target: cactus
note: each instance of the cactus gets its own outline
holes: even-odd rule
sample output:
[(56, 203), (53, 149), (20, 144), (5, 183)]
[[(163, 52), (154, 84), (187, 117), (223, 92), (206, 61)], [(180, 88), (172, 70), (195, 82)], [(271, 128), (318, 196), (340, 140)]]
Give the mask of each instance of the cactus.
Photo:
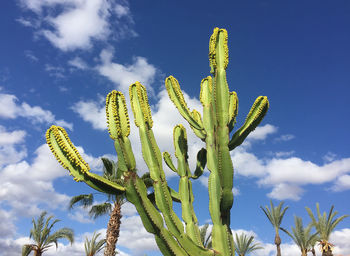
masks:
[[(129, 90), (131, 106), (134, 116), (135, 124), (138, 128), (142, 147), (142, 154), (150, 173), (150, 177), (153, 182), (153, 193), (148, 194), (146, 186), (137, 173), (135, 159), (129, 139), (130, 130), (129, 119), (124, 96), (121, 92), (113, 91), (108, 94), (106, 101), (106, 111), (109, 135), (113, 139), (118, 158), (118, 167), (123, 173), (125, 185), (121, 186), (90, 172), (88, 166), (70, 141), (66, 132), (61, 127), (53, 126), (47, 131), (47, 141), (53, 153), (64, 168), (68, 169), (76, 181), (82, 181), (94, 189), (111, 193), (125, 193), (127, 200), (135, 205), (146, 230), (154, 235), (157, 244), (163, 255), (179, 256), (186, 255), (199, 255), (203, 256), (218, 255), (228, 256), (235, 254), (234, 243), (230, 226), (230, 213), (233, 203), (233, 167), (230, 151), (240, 145), (244, 140), (258, 125), (266, 114), (269, 104), (265, 96), (258, 97), (251, 109), (242, 127), (237, 130), (230, 138), (230, 134), (234, 127), (238, 110), (238, 100), (236, 92), (230, 92), (226, 79), (226, 70), (228, 63), (227, 33), (225, 29), (215, 28), (209, 43), (209, 60), (212, 76), (202, 79), (200, 93), (200, 101), (203, 107), (203, 118), (197, 110), (190, 111), (186, 103), (178, 81), (172, 75), (165, 79), (165, 84), (169, 97), (183, 117), (189, 124), (195, 135), (205, 143), (206, 147), (201, 149), (197, 154), (197, 164), (193, 173), (188, 166), (187, 135), (185, 128), (180, 124), (173, 129), (173, 139), (177, 164), (173, 163), (171, 156), (168, 152), (161, 153), (157, 144), (152, 130), (153, 122), (146, 90), (142, 83), (136, 82), (131, 85)], [(209, 204), (209, 209), (213, 225), (212, 234), (212, 249), (205, 248), (201, 242), (197, 219), (193, 206), (194, 198), (192, 188), (192, 182), (203, 174), (206, 165), (210, 173), (208, 182)], [(170, 169), (178, 174), (180, 178), (178, 192), (168, 186), (163, 167), (163, 160)], [(173, 201), (180, 202), (182, 206), (182, 221), (175, 213), (173, 209)]]

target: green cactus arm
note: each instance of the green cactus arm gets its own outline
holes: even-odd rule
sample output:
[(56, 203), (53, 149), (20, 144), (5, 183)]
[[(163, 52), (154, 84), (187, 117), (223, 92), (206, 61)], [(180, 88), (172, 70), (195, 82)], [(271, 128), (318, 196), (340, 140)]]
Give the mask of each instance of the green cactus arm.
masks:
[(195, 129), (201, 130), (202, 128), (198, 122), (194, 119), (191, 113), (188, 108), (187, 103), (186, 103), (179, 84), (177, 80), (172, 76), (166, 77), (165, 84), (169, 97), (175, 105), (179, 112), (190, 125)]
[(184, 233), (184, 229), (181, 221), (172, 209), (172, 200), (165, 177), (164, 171), (162, 165), (161, 155), (152, 131), (151, 115), (147, 97), (147, 93), (144, 87), (138, 82), (131, 85), (129, 90), (130, 94), (131, 104), (135, 119), (135, 123), (138, 127), (141, 140), (143, 157), (149, 169), (151, 177), (154, 182), (153, 186), (154, 190), (156, 204), (159, 210), (162, 212), (164, 220), (169, 231), (178, 241), (183, 248), (187, 251), (193, 251), (195, 255), (210, 255), (212, 254), (203, 248), (198, 246)]
[(163, 152), (163, 158), (166, 164), (173, 172), (177, 173), (177, 170), (172, 161), (171, 156), (168, 152)]
[(151, 114), (147, 99), (147, 93), (145, 88), (138, 82), (131, 85), (129, 90), (130, 94), (131, 104), (135, 119), (135, 123), (139, 128), (139, 132), (141, 140), (142, 150), (143, 157), (149, 169), (151, 177), (154, 182), (154, 189), (156, 202), (157, 206), (163, 214), (166, 223), (171, 233), (180, 235), (179, 234), (183, 233), (183, 227), (181, 222), (172, 210), (172, 200), (170, 195), (162, 166), (162, 161), (158, 157), (158, 153), (160, 156), (160, 152), (154, 137), (149, 120), (151, 119)]
[[(192, 130), (198, 138), (199, 138), (203, 141), (205, 141), (206, 135), (205, 130), (203, 129), (197, 129), (191, 125), (190, 126)], [(193, 109), (191, 113), (195, 121), (202, 127), (203, 127), (203, 123), (202, 121), (201, 114), (195, 109)]]
[(134, 155), (132, 150), (130, 141), (128, 137), (130, 133), (130, 127), (129, 118), (128, 114), (124, 95), (120, 92), (114, 90), (108, 94), (106, 98), (106, 113), (108, 130), (111, 138), (115, 141), (115, 147), (118, 157), (118, 162), (119, 168), (123, 171), (134, 171), (136, 168), (136, 164)]
[[(171, 250), (165, 241), (164, 238), (160, 237), (159, 235), (155, 235), (155, 240), (157, 245), (163, 256), (173, 256), (175, 255)], [(189, 254), (184, 254), (187, 255)]]
[(190, 177), (193, 179), (197, 179), (203, 174), (204, 170), (207, 160), (207, 152), (205, 148), (200, 149), (197, 154), (197, 159), (196, 168), (194, 174)]
[[(181, 203), (180, 196), (178, 192), (177, 192), (173, 189), (169, 187), (168, 187), (171, 197), (173, 201), (174, 202)], [(151, 200), (154, 205), (156, 205), (155, 202), (155, 196), (154, 192), (152, 192), (148, 194), (148, 198)]]
[(236, 122), (236, 117), (238, 113), (238, 98), (236, 92), (230, 92), (229, 103), (229, 131), (230, 133), (233, 129)]
[(266, 96), (259, 96), (254, 103), (250, 111), (247, 116), (247, 117), (243, 126), (234, 133), (229, 143), (229, 149), (230, 151), (242, 144), (244, 140), (249, 134), (251, 132), (258, 126), (263, 119), (266, 114), (269, 107), (269, 102)]
[(127, 189), (126, 194), (128, 201), (135, 205), (136, 209), (140, 216), (143, 224), (146, 230), (151, 233), (154, 234), (158, 245), (164, 255), (173, 255), (177, 256), (188, 255), (178, 244), (172, 236), (168, 234), (164, 235), (167, 232), (164, 226), (163, 220), (160, 214), (149, 199), (147, 195), (147, 189), (143, 181), (133, 172), (126, 172), (125, 175)]
[(192, 176), (188, 165), (188, 150), (186, 129), (181, 124), (175, 126), (173, 130), (173, 137), (175, 152), (175, 157), (176, 155), (178, 165), (177, 166), (178, 173), (180, 177), (179, 186), (179, 191), (181, 202), (182, 214), (182, 218), (185, 222), (186, 232), (189, 236), (197, 245), (201, 245), (197, 218), (194, 212), (193, 205), (193, 198), (191, 182), (188, 178)]
[(174, 202), (181, 203), (181, 201), (179, 193), (177, 192), (173, 189), (169, 187), (168, 187), (171, 197)]
[(46, 140), (49, 147), (51, 151), (62, 166), (67, 169), (77, 182), (83, 181), (92, 188), (105, 193), (116, 194), (120, 194), (124, 192), (125, 188), (117, 184), (113, 183), (106, 179), (96, 174), (89, 172), (90, 168), (89, 166), (83, 159), (79, 153), (76, 148), (70, 140), (67, 133), (64, 128), (57, 126), (53, 125), (47, 130), (46, 135)]

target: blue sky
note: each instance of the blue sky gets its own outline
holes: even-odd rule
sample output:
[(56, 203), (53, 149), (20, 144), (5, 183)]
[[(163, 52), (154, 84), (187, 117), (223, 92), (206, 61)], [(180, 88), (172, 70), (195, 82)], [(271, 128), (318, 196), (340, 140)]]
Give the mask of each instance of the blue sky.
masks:
[[(104, 112), (104, 101), (107, 93), (116, 88), (128, 95), (128, 86), (138, 80), (147, 87), (152, 108), (155, 135), (162, 151), (174, 152), (171, 137), (173, 125), (184, 122), (164, 92), (164, 79), (171, 74), (178, 79), (191, 109), (201, 110), (198, 98), (200, 80), (209, 75), (208, 41), (214, 27), (226, 28), (229, 35), (229, 62), (227, 77), (230, 88), (238, 93), (239, 101), (238, 128), (243, 121), (256, 96), (267, 95), (270, 102), (270, 111), (258, 129), (250, 135), (245, 143), (231, 154), (235, 168), (235, 200), (232, 210), (232, 228), (234, 232), (249, 232), (266, 248), (255, 253), (259, 256), (275, 255), (274, 231), (259, 206), (268, 204), (270, 199), (277, 205), (282, 199), (289, 208), (282, 223), (282, 227), (289, 228), (293, 225), (293, 215), (301, 216), (306, 224), (310, 221), (304, 206), (315, 208), (316, 201), (320, 203), (321, 211), (328, 211), (333, 203), (339, 215), (350, 214), (350, 156), (349, 151), (350, 109), (347, 105), (350, 89), (350, 32), (350, 4), (347, 0), (327, 1), (216, 1), (141, 1), (82, 0), (19, 0), (0, 2), (0, 107), (0, 255), (7, 256), (18, 255), (22, 244), (27, 242), (32, 219), (45, 210), (62, 220), (56, 227), (70, 226), (76, 233), (76, 243), (72, 246), (63, 242), (57, 251), (48, 251), (46, 255), (82, 255), (84, 236), (91, 236), (95, 229), (105, 233), (107, 217), (91, 220), (84, 209), (67, 210), (67, 203), (72, 196), (93, 191), (84, 184), (75, 183), (65, 170), (58, 165), (45, 144), (45, 131), (52, 123), (65, 127), (74, 143), (96, 172), (101, 172), (100, 157), (107, 156), (116, 160), (113, 144), (107, 133)], [(140, 220), (132, 206), (126, 203), (123, 207), (122, 229), (118, 249), (122, 255), (159, 255), (152, 236), (142, 229)], [(201, 226), (210, 220), (207, 203), (206, 174), (198, 181), (194, 182), (196, 211)], [(350, 255), (350, 217), (338, 225), (331, 238), (336, 245), (335, 254)], [(134, 126), (130, 136), (141, 173), (147, 170), (141, 158), (138, 133)], [(281, 234), (283, 255), (296, 255), (300, 252), (286, 235)], [(190, 155), (194, 155), (202, 145), (188, 128)], [(177, 184), (177, 178), (168, 170), (167, 175), (174, 189)], [(97, 195), (97, 200), (104, 200), (103, 195)], [(189, 161), (194, 167), (194, 157)]]

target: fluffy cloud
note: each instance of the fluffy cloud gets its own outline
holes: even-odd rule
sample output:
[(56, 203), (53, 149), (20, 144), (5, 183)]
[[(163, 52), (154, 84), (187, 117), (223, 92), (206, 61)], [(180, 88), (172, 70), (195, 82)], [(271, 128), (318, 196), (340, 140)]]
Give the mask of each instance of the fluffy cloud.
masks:
[[(16, 20), (27, 27), (32, 27), (36, 29), (36, 34), (45, 37), (54, 46), (63, 51), (70, 51), (78, 49), (88, 49), (92, 47), (94, 41), (105, 41), (112, 35), (118, 37), (127, 36), (136, 36), (136, 33), (132, 30), (131, 26), (133, 22), (129, 7), (126, 2), (120, 3), (110, 0), (21, 0), (21, 7), (25, 10), (30, 10), (36, 15), (34, 20), (32, 16), (20, 18)], [(112, 18), (117, 21), (112, 26), (116, 28), (114, 32), (111, 28), (112, 22)]]
[(330, 242), (335, 242), (334, 255), (350, 255), (350, 245), (348, 241), (350, 241), (350, 230), (349, 228), (345, 228), (345, 229), (334, 231), (335, 232), (331, 233), (330, 240)]
[(100, 65), (96, 67), (97, 71), (104, 76), (116, 84), (117, 88), (124, 93), (128, 92), (128, 89), (131, 84), (137, 81), (141, 82), (144, 85), (149, 87), (153, 82), (157, 69), (153, 65), (148, 63), (147, 59), (143, 57), (135, 57), (132, 64), (128, 65), (123, 65), (112, 61), (113, 54), (113, 50), (109, 49), (107, 50), (103, 50), (100, 55), (101, 63)]
[(84, 121), (91, 123), (94, 129), (99, 130), (105, 130), (107, 129), (106, 116), (105, 107), (104, 107), (102, 102), (88, 101), (80, 101), (78, 102), (72, 106), (72, 110), (78, 114)]
[(38, 106), (30, 106), (27, 102), (18, 103), (18, 99), (15, 95), (7, 94), (0, 94), (0, 106), (6, 106), (6, 108), (0, 108), (0, 118), (7, 119), (13, 119), (19, 117), (23, 117), (28, 119), (34, 124), (42, 124), (40, 123), (49, 124), (55, 123), (65, 127), (71, 130), (73, 129), (73, 124), (67, 122), (63, 120), (56, 120), (54, 115), (51, 111), (45, 110)]
[(286, 135), (282, 135), (279, 137), (274, 139), (275, 142), (282, 142), (291, 140), (295, 138), (295, 136), (291, 134), (284, 134)]
[(350, 189), (350, 175), (346, 174), (347, 175), (342, 175), (339, 177), (337, 179), (332, 188), (333, 191), (341, 191)]
[(122, 221), (120, 236), (118, 240), (118, 245), (127, 248), (133, 252), (132, 256), (133, 255), (144, 255), (144, 252), (147, 251), (158, 250), (153, 234), (147, 232), (143, 226), (140, 216), (133, 216), (131, 217), (123, 218)]
[[(44, 204), (51, 209), (56, 209), (59, 207), (66, 207), (69, 200), (69, 196), (62, 194), (56, 192), (53, 186), (53, 181), (56, 179), (67, 175), (67, 171), (60, 166), (46, 144), (44, 144), (35, 151), (36, 156), (31, 164), (24, 160), (14, 164), (9, 164), (0, 169), (0, 178), (1, 182), (0, 193), (0, 201), (8, 205), (19, 215), (33, 216), (38, 215), (41, 211), (38, 206), (40, 204)], [(88, 163), (92, 169), (101, 169), (101, 162), (99, 158), (95, 158), (85, 153), (81, 147), (76, 147), (83, 157)], [(30, 193), (27, 191), (30, 186)], [(51, 203), (55, 201), (55, 205)]]
[(79, 57), (76, 57), (68, 61), (68, 64), (78, 69), (84, 70), (88, 69), (88, 66), (86, 62)]
[(26, 149), (21, 143), (23, 142), (26, 135), (26, 132), (22, 130), (17, 130), (9, 132), (7, 131), (5, 127), (0, 125), (0, 167), (7, 164), (15, 163), (26, 157), (27, 153)]
[[(293, 200), (299, 200), (304, 192), (303, 186), (311, 184), (319, 185), (329, 182), (334, 182), (332, 189), (334, 191), (340, 191), (350, 188), (348, 174), (350, 171), (350, 158), (346, 158), (329, 161), (325, 164), (321, 165), (295, 157), (290, 157), (295, 151), (285, 152), (281, 152), (271, 153), (275, 157), (261, 159), (249, 151), (251, 144), (256, 140), (261, 139), (265, 139), (267, 135), (274, 133), (277, 129), (268, 124), (256, 129), (252, 134), (248, 136), (247, 141), (240, 147), (231, 152), (231, 156), (235, 166), (236, 174), (244, 176), (257, 178), (257, 183), (262, 186), (267, 187), (272, 187), (272, 191), (268, 195), (269, 197), (280, 200), (290, 199)], [(259, 136), (253, 136), (256, 131)]]

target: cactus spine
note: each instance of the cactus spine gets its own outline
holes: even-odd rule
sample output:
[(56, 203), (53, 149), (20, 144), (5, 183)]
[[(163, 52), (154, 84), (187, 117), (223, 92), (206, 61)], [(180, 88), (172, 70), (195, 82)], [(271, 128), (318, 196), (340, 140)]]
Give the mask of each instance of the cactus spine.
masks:
[[(47, 142), (51, 150), (63, 167), (69, 170), (76, 181), (83, 181), (92, 188), (104, 192), (119, 194), (125, 193), (127, 200), (134, 204), (147, 231), (154, 234), (157, 244), (163, 255), (176, 256), (191, 255), (207, 256), (216, 255), (231, 256), (235, 254), (233, 239), (230, 226), (230, 213), (233, 203), (233, 167), (230, 151), (241, 144), (250, 132), (254, 130), (266, 114), (269, 104), (266, 96), (259, 96), (253, 105), (242, 127), (237, 130), (230, 139), (230, 133), (234, 128), (238, 111), (238, 100), (236, 92), (230, 92), (226, 79), (226, 70), (228, 62), (227, 30), (215, 28), (209, 42), (209, 62), (212, 76), (203, 79), (201, 83), (200, 100), (203, 107), (203, 118), (197, 110), (190, 111), (186, 103), (178, 81), (172, 75), (165, 79), (165, 85), (169, 96), (179, 112), (188, 123), (196, 136), (206, 144), (206, 149), (202, 148), (197, 154), (197, 166), (192, 174), (188, 164), (188, 154), (187, 135), (184, 126), (178, 124), (173, 131), (173, 140), (177, 165), (174, 164), (168, 151), (161, 154), (152, 130), (153, 122), (146, 90), (142, 83), (136, 82), (131, 85), (129, 90), (131, 106), (136, 126), (138, 127), (142, 148), (142, 154), (150, 173), (153, 184), (154, 193), (149, 194), (145, 184), (136, 171), (136, 163), (129, 138), (130, 130), (129, 119), (124, 96), (121, 92), (113, 91), (106, 96), (106, 113), (109, 134), (114, 143), (118, 158), (118, 168), (122, 171), (125, 183), (123, 187), (113, 183), (102, 177), (90, 172), (90, 168), (77, 151), (64, 129), (57, 126), (50, 127), (46, 134)], [(212, 235), (213, 249), (206, 249), (200, 241), (198, 223), (193, 206), (194, 199), (191, 180), (196, 179), (203, 174), (206, 165), (210, 173), (208, 181), (209, 203), (209, 209), (213, 224)], [(163, 160), (170, 169), (178, 174), (180, 179), (178, 192), (170, 188), (167, 183), (163, 167)], [(173, 210), (173, 201), (180, 202), (182, 206), (182, 217), (183, 223)]]

